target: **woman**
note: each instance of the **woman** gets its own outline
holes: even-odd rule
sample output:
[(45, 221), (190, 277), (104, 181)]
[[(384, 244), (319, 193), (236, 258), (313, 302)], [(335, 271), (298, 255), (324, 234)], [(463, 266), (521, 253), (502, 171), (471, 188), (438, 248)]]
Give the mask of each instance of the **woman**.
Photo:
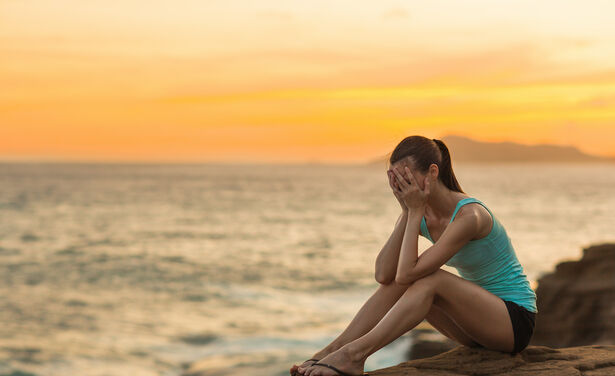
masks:
[[(376, 259), (375, 276), (380, 285), (359, 311), (346, 329), (330, 344), (299, 366), (293, 365), (290, 373), (310, 376), (323, 375), (362, 375), (367, 357), (413, 328), (425, 319), (435, 328), (449, 338), (469, 347), (480, 347), (515, 354), (526, 348), (533, 332), (536, 312), (536, 297), (519, 262), (505, 229), (482, 202), (464, 193), (454, 175), (448, 149), (442, 141), (418, 136), (410, 136), (401, 141), (390, 156), (389, 183), (402, 209), (394, 230)], [(418, 235), (428, 238), (433, 244), (418, 257)], [(439, 268), (444, 264), (455, 267), (461, 277)]]

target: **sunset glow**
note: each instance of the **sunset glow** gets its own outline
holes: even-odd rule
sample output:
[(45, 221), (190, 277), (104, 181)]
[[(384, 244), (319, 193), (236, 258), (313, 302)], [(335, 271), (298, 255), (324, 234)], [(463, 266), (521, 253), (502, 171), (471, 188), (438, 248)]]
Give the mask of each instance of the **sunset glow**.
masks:
[(615, 22), (615, 3), (608, 1), (572, 2), (490, 2), (481, 0), (452, 2), (260, 1), (107, 1), (40, 0), (36, 1), (4, 1), (0, 5), (0, 160), (25, 160), (301, 162), (362, 162), (388, 153), (402, 137), (413, 134), (438, 137), (453, 133), (481, 140), (572, 145), (589, 154), (615, 156)]

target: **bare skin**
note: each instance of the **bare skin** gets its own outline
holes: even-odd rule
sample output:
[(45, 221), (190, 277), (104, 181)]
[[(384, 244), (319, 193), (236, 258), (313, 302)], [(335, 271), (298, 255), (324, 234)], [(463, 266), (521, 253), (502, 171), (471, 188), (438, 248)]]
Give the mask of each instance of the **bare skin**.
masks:
[[(391, 279), (391, 268), (380, 267), (379, 279), (389, 283), (380, 283), (377, 289), (361, 308), (345, 330), (330, 344), (311, 357), (332, 365), (344, 372), (355, 375), (363, 374), (365, 360), (372, 354), (416, 326), (424, 319), (444, 335), (466, 346), (474, 347), (480, 344), (487, 348), (511, 353), (514, 343), (513, 328), (503, 300), (482, 287), (439, 268), (467, 241), (483, 238), (492, 230), (492, 218), (485, 208), (477, 204), (467, 204), (461, 207), (452, 223), (448, 224), (458, 200), (469, 196), (463, 193), (449, 190), (438, 178), (438, 165), (432, 164), (425, 175), (415, 169), (411, 157), (392, 165), (393, 175), (389, 174), (391, 187), (402, 208), (401, 221), (405, 220), (407, 225), (403, 231), (403, 244), (401, 252), (394, 250), (394, 246), (399, 246), (400, 230), (393, 234), (397, 239), (389, 249), (383, 249), (382, 266), (393, 261), (393, 257), (398, 257), (401, 264), (395, 277)], [(416, 245), (408, 238), (417, 237), (418, 232), (415, 228), (424, 215), (429, 232), (435, 243), (417, 259)], [(291, 367), (290, 372), (308, 376), (333, 376), (338, 374), (334, 370), (321, 366), (311, 366), (315, 362), (311, 361)], [(413, 270), (405, 276), (399, 272), (409, 268)]]

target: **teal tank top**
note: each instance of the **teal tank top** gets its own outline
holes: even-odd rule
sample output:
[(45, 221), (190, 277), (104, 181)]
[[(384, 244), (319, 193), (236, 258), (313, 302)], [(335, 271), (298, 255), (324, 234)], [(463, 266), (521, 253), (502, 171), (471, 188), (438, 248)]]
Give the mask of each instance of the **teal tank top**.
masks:
[[(537, 313), (536, 300), (536, 294), (531, 288), (522, 266), (517, 258), (510, 239), (502, 225), (485, 204), (477, 199), (471, 197), (460, 200), (457, 204), (449, 224), (452, 222), (460, 207), (466, 204), (475, 202), (480, 204), (488, 210), (493, 220), (493, 226), (489, 234), (483, 238), (469, 241), (452, 257), (444, 264), (455, 268), (461, 277), (475, 283), (501, 298), (516, 303), (532, 312)], [(430, 235), (426, 223), (424, 216), (421, 221), (421, 235), (434, 242)]]

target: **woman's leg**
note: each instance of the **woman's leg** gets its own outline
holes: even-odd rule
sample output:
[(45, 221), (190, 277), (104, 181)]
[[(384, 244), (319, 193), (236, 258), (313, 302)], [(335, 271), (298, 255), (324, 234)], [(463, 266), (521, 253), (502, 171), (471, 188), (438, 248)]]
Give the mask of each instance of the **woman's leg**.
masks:
[(378, 288), (360, 309), (344, 331), (335, 339), (332, 342), (328, 347), (334, 351), (340, 348), (346, 344), (360, 337), (370, 331), (385, 315), (394, 305), (404, 293), (409, 286), (399, 285), (394, 282), (386, 285), (380, 284)]
[[(364, 304), (344, 331), (326, 347), (314, 354), (311, 358), (320, 359), (337, 350), (348, 343), (360, 337), (371, 330), (384, 316), (404, 293), (409, 286), (399, 285), (393, 282), (386, 285), (380, 284), (374, 293)], [(298, 367), (297, 365), (293, 365), (290, 370), (291, 375)]]
[[(330, 364), (350, 374), (359, 374), (363, 372), (364, 363), (368, 356), (416, 326), (425, 318), (432, 309), (434, 302), (454, 321), (471, 340), (491, 349), (508, 352), (512, 352), (514, 341), (513, 331), (507, 308), (502, 299), (479, 286), (444, 270), (441, 269), (416, 281), (410, 286), (376, 326), (364, 335), (323, 358), (320, 362)], [(335, 375), (334, 371), (325, 367), (313, 366), (304, 369), (299, 368), (299, 373), (312, 376), (319, 375)]]
[(435, 329), (450, 339), (468, 347), (477, 347), (480, 345), (472, 339), (440, 306), (436, 305), (437, 301), (434, 301), (430, 310), (425, 318)]

